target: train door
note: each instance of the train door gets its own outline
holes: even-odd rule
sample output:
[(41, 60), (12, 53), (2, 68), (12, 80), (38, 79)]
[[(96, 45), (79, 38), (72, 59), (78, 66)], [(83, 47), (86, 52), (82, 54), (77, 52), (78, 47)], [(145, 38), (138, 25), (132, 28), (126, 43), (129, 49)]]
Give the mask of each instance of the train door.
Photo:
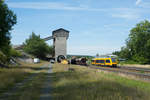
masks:
[(95, 60), (91, 60), (91, 64), (94, 65), (95, 65)]
[(106, 59), (105, 65), (107, 66), (111, 66), (111, 62), (110, 59)]

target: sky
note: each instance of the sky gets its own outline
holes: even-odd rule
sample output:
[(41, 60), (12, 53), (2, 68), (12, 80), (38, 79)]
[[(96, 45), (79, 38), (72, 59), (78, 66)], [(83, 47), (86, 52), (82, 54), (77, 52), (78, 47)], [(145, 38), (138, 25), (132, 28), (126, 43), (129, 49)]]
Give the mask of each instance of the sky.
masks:
[[(13, 45), (21, 44), (30, 36), (33, 31), (42, 38), (46, 37), (51, 36), (53, 30), (60, 29), (58, 28), (63, 28), (70, 31), (69, 36), (67, 43), (67, 54), (88, 55), (95, 55), (98, 53), (101, 55), (105, 54), (109, 54), (115, 51), (119, 51), (122, 46), (125, 46), (125, 42), (129, 34), (131, 29), (136, 26), (136, 24), (142, 21), (146, 20), (150, 20), (150, 0), (5, 0), (6, 3), (10, 9), (14, 11), (17, 16), (17, 24), (13, 28), (11, 36), (12, 36), (11, 41)], [(47, 41), (48, 45), (52, 45), (52, 41)]]

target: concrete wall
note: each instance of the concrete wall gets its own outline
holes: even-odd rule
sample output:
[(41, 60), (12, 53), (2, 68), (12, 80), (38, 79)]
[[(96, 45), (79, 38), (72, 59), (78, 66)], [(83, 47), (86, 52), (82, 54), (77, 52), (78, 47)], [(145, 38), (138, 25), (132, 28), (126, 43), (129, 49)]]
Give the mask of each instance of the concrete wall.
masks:
[(54, 39), (53, 38), (53, 43), (55, 51), (55, 61), (57, 61), (57, 57), (61, 55), (65, 56), (66, 58), (67, 52), (67, 40), (69, 36), (69, 31), (65, 30), (61, 28), (61, 29), (56, 30), (52, 32), (52, 35)]
[(55, 46), (55, 58), (56, 60), (59, 55), (64, 55), (66, 58), (67, 50), (67, 42), (66, 37), (56, 37), (55, 40), (54, 44)]

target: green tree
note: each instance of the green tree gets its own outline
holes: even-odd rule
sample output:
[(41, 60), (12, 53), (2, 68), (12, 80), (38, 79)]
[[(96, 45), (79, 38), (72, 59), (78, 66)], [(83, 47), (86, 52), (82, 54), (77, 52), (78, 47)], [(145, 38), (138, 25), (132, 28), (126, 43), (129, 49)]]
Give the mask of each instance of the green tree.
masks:
[(128, 46), (130, 50), (132, 55), (132, 59), (139, 62), (144, 63), (150, 63), (150, 22), (148, 20), (144, 20), (146, 21), (143, 21), (137, 24), (136, 27), (133, 28), (130, 33), (127, 43), (127, 48)]
[(124, 47), (122, 47), (120, 52), (119, 55), (120, 58), (124, 58), (130, 60), (131, 58), (131, 54), (129, 53), (131, 53), (129, 49), (130, 48)]
[(148, 20), (144, 20), (146, 21), (143, 21), (137, 24), (136, 27), (132, 28), (130, 32), (129, 36), (126, 42), (126, 46), (124, 47), (122, 47), (122, 48), (119, 55), (121, 58), (125, 58), (131, 60), (133, 60), (140, 63), (150, 63), (150, 22)]
[(114, 55), (120, 56), (120, 51), (116, 51), (111, 53)]
[(43, 39), (40, 38), (40, 36), (34, 35), (36, 34), (32, 32), (32, 34), (29, 38), (29, 39), (26, 40), (24, 44), (24, 51), (37, 57), (42, 58), (42, 59), (46, 57), (46, 55), (52, 53), (53, 51), (52, 50), (53, 48), (48, 46)]
[(13, 27), (15, 23), (16, 25), (16, 15), (12, 12), (14, 11), (11, 11), (8, 7), (4, 2), (5, 1), (0, 0), (0, 51), (2, 51), (5, 55), (9, 55), (9, 53), (8, 53), (11, 47), (10, 46), (10, 40), (11, 36), (10, 34), (10, 30), (12, 30), (12, 25)]

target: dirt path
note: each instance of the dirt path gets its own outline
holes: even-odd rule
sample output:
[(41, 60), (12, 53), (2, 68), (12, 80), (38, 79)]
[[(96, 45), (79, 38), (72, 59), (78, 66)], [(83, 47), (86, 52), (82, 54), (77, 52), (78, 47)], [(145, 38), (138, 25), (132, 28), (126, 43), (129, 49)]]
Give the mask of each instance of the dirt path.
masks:
[[(0, 97), (0, 100), (12, 100), (13, 98), (18, 92), (19, 91), (23, 88), (25, 84), (30, 83), (31, 83), (34, 78), (36, 78), (36, 77), (38, 73), (34, 73), (32, 74), (28, 77), (26, 78), (22, 81), (18, 83), (17, 82), (15, 86), (11, 88), (6, 91), (4, 91)], [(41, 69), (39, 70), (45, 69), (43, 68), (47, 68), (48, 65), (46, 65), (48, 64), (44, 65), (40, 67)]]
[(52, 88), (50, 82), (51, 84), (51, 76), (52, 70), (52, 66), (50, 63), (48, 67), (49, 68), (46, 74), (46, 78), (48, 79), (46, 79), (41, 92), (40, 100), (51, 100), (51, 95), (50, 95)]
[(5, 92), (1, 95), (3, 96), (0, 96), (0, 100), (8, 100), (8, 98), (9, 98), (16, 94), (16, 92), (20, 90), (24, 85), (25, 84), (31, 81), (36, 75), (37, 74), (33, 74), (31, 75), (27, 78), (25, 78), (22, 82), (16, 83), (17, 84), (13, 87), (9, 89)]

